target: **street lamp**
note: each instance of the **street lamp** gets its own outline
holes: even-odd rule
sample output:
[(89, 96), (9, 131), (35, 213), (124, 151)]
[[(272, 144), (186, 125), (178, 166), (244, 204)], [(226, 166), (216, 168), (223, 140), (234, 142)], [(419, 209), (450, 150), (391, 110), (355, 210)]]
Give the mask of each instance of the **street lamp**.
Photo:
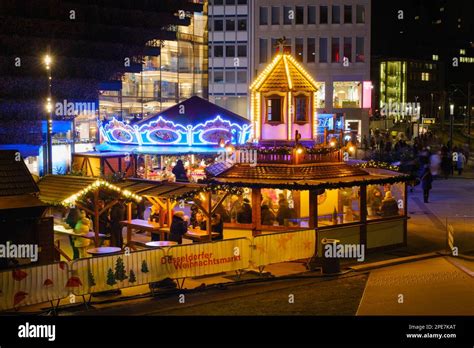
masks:
[(52, 113), (53, 111), (53, 107), (51, 99), (52, 97), (52, 73), (51, 68), (52, 62), (52, 58), (48, 53), (43, 59), (48, 76), (48, 95), (46, 107), (47, 115), (47, 163), (46, 174), (53, 174), (52, 163), (53, 162), (52, 155), (52, 135), (53, 117)]
[(454, 110), (454, 106), (456, 106), (452, 103), (449, 105), (450, 109), (450, 139), (449, 150), (451, 150), (453, 146), (453, 134)]

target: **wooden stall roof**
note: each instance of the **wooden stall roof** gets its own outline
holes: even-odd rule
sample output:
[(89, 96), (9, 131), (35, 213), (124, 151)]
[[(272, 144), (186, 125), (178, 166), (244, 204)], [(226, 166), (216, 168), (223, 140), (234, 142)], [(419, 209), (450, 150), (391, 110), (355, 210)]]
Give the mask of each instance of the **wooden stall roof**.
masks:
[(271, 91), (285, 91), (290, 90), (305, 91), (309, 91), (313, 92), (318, 90), (316, 84), (307, 71), (289, 54), (283, 53), (285, 54), (278, 54), (264, 71), (260, 73), (250, 87), (253, 92), (258, 91), (262, 92)]
[(171, 198), (178, 198), (191, 192), (198, 192), (204, 189), (207, 185), (188, 183), (176, 183), (155, 181), (136, 179), (129, 179), (119, 183), (114, 184), (122, 189), (130, 190), (130, 192), (144, 196), (164, 198), (166, 199)]
[(35, 182), (26, 165), (22, 159), (17, 162), (17, 155), (18, 151), (14, 150), (7, 150), (3, 151), (0, 151), (0, 197), (30, 194), (35, 194), (39, 192), (39, 189)]
[(267, 188), (291, 187), (297, 189), (321, 188), (341, 185), (348, 186), (356, 186), (362, 183), (399, 182), (406, 181), (411, 177), (399, 173), (385, 170), (385, 171), (364, 170), (357, 167), (348, 165), (344, 163), (317, 163), (313, 164), (288, 165), (282, 164), (258, 164), (254, 166), (247, 164), (235, 164), (230, 168), (226, 169), (222, 166), (223, 171), (218, 174), (216, 168), (211, 168), (207, 173), (216, 175), (210, 180), (214, 183), (228, 184), (232, 186), (245, 186)]
[(59, 204), (71, 196), (81, 191), (96, 181), (98, 180), (94, 178), (77, 176), (61, 175), (47, 175), (40, 180), (38, 184), (40, 192), (39, 197), (41, 201), (50, 204)]
[(34, 196), (26, 194), (27, 195), (2, 196), (0, 200), (0, 210), (12, 210), (17, 209), (34, 208), (38, 208), (47, 207), (47, 205)]

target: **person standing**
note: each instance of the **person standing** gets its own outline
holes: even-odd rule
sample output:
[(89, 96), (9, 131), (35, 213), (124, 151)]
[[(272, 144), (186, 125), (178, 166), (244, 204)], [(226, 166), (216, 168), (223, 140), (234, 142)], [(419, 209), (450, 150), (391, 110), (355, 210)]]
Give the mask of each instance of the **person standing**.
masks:
[(421, 183), (423, 191), (424, 204), (425, 203), (429, 203), (429, 192), (432, 188), (433, 177), (431, 173), (431, 171), (429, 165), (424, 165), (424, 170), (421, 176)]
[(177, 211), (175, 212), (174, 212), (170, 228), (170, 233), (169, 240), (172, 241), (179, 243), (177, 244), (182, 244), (182, 238), (187, 232), (187, 227), (188, 229), (187, 223), (184, 219), (184, 212), (182, 211)]
[(123, 201), (120, 201), (112, 207), (110, 213), (111, 238), (111, 246), (122, 248), (123, 244), (123, 235), (122, 231), (123, 227), (121, 221), (125, 220), (125, 207)]
[(78, 254), (79, 258), (87, 258), (86, 250), (90, 244), (90, 239), (84, 237), (90, 230), (91, 220), (87, 218), (85, 211), (80, 211), (78, 220), (74, 228), (74, 233), (77, 235), (83, 235), (80, 237), (74, 237), (74, 245), (78, 250)]
[(460, 151), (458, 152), (457, 161), (457, 165), (458, 175), (462, 175), (462, 172), (465, 166), (466, 162), (466, 157), (462, 151)]
[[(71, 208), (65, 221), (68, 225), (70, 228), (74, 230), (76, 225), (80, 218), (80, 213), (79, 209), (75, 208)], [(69, 234), (69, 238), (71, 246), (73, 253), (73, 260), (78, 259), (79, 257), (79, 250), (75, 245), (75, 238), (70, 235)]]
[(189, 180), (187, 176), (187, 172), (185, 168), (182, 160), (181, 159), (177, 161), (175, 166), (172, 170), (172, 172), (175, 176), (176, 178), (176, 182), (189, 182)]

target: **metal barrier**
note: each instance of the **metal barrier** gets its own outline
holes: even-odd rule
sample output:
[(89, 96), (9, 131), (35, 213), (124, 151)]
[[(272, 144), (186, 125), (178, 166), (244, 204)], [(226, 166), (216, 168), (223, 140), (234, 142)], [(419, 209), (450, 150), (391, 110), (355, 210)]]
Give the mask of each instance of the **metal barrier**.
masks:
[(69, 277), (69, 265), (63, 262), (53, 264), (11, 269), (0, 273), (0, 310), (5, 310), (50, 301), (55, 301), (65, 297), (69, 294), (68, 288), (71, 284)]
[(474, 216), (456, 216), (454, 217), (446, 217), (446, 250), (454, 255), (465, 254), (474, 254)]
[(104, 291), (119, 289), (141, 285), (159, 281), (168, 277), (166, 268), (162, 266), (162, 260), (165, 256), (165, 251), (159, 247), (155, 249), (139, 251), (109, 256), (96, 257), (78, 260), (71, 262), (71, 269), (73, 284), (72, 293), (78, 296)]

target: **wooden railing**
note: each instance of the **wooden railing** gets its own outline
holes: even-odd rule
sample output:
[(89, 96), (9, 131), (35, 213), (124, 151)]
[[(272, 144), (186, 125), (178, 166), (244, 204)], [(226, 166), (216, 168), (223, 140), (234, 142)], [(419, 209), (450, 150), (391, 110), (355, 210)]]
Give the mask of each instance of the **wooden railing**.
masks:
[[(257, 163), (275, 163), (284, 164), (305, 163), (317, 163), (338, 162), (342, 162), (342, 156), (341, 151), (335, 151), (329, 153), (319, 154), (315, 154), (307, 153), (299, 155), (287, 154), (258, 154), (257, 159)], [(298, 156), (298, 162), (293, 156)]]

